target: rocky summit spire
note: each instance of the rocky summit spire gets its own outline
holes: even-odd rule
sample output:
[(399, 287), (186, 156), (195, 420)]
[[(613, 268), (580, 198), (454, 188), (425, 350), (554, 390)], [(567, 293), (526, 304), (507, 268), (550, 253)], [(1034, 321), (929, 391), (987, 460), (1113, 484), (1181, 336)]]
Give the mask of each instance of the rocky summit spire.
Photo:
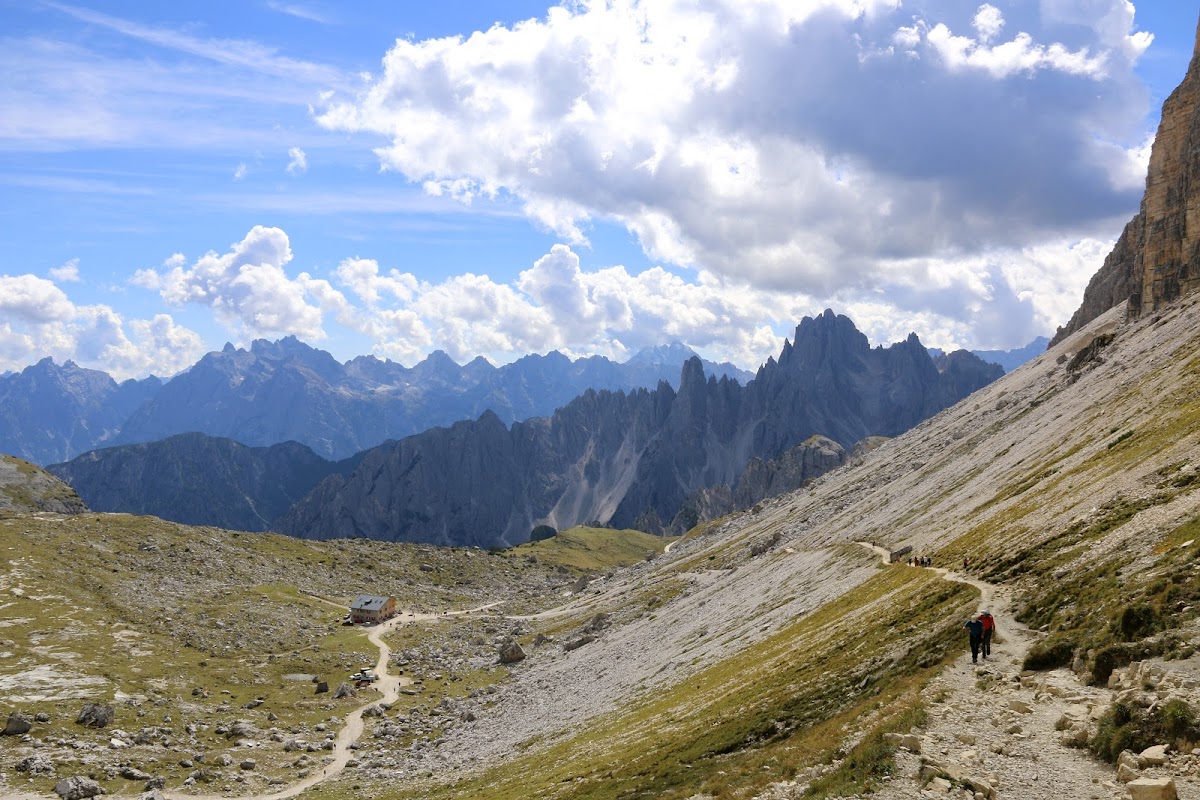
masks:
[(1196, 48), (1185, 78), (1164, 103), (1160, 125), (1151, 152), (1146, 188), (1138, 215), (1126, 227), (1116, 245), (1087, 287), (1082, 304), (1066, 326), (1060, 329), (1050, 344), (1055, 344), (1117, 304), (1129, 300), (1130, 313), (1136, 315), (1153, 310), (1181, 296), (1200, 289), (1200, 27), (1198, 23)]

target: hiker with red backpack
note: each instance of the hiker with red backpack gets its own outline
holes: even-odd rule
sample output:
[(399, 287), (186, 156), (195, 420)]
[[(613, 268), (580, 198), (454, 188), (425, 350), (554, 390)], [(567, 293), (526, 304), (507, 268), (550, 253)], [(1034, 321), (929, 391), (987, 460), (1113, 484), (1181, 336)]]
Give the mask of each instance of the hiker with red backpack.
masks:
[(995, 620), (989, 611), (985, 610), (980, 613), (979, 618), (983, 626), (981, 645), (982, 656), (986, 660), (991, 652), (990, 646), (993, 634), (995, 630)]

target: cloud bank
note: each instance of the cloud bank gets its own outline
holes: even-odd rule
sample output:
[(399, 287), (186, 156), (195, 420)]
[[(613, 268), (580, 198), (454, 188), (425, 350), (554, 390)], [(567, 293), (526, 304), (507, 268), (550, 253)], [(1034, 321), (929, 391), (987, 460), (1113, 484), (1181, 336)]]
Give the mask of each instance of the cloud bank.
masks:
[[(952, 319), (966, 324), (970, 307), (1037, 289), (1012, 282), (1027, 267), (997, 267), (1027, 251), (1056, 248), (1068, 269), (1079, 242), (1111, 238), (1136, 206), (1148, 156), (1140, 119), (1147, 97), (1132, 68), (1153, 37), (1135, 29), (1132, 5), (1124, 0), (1044, 0), (1041, 6), (999, 2), (970, 6), (951, 0), (925, 2), (919, 15), (895, 0), (738, 1), (730, 0), (581, 2), (550, 9), (545, 18), (462, 37), (397, 42), (363, 92), (331, 96), (317, 118), (321, 126), (371, 136), (381, 168), (467, 204), (514, 197), (529, 217), (573, 247), (586, 247), (595, 220), (615, 221), (633, 233), (652, 260), (695, 270), (698, 280), (744, 282), (766, 291), (863, 300), (892, 285), (919, 288), (923, 280), (959, 282), (976, 287)], [(915, 290), (898, 309), (913, 316), (949, 314), (936, 290), (927, 303)], [(1070, 314), (1048, 298), (1040, 300), (1043, 333)], [(939, 265), (952, 272), (946, 279), (929, 273)], [(1003, 332), (984, 329), (980, 337), (994, 340)]]
[(50, 355), (60, 362), (71, 359), (83, 365), (104, 369), (120, 379), (151, 374), (170, 375), (192, 364), (204, 351), (200, 337), (194, 332), (176, 324), (168, 314), (157, 314), (149, 319), (126, 319), (107, 304), (76, 305), (55, 281), (79, 281), (69, 265), (51, 271), (54, 281), (29, 274), (0, 276), (0, 369), (17, 370), (34, 361)]
[[(434, 349), (443, 349), (462, 363), (480, 354), (501, 363), (525, 354), (556, 349), (571, 355), (600, 354), (622, 360), (644, 347), (678, 339), (712, 357), (753, 368), (776, 353), (797, 322), (829, 305), (851, 316), (876, 344), (900, 340), (915, 330), (932, 347), (992, 347), (993, 342), (976, 340), (978, 327), (1000, 329), (1028, 342), (1052, 320), (1072, 311), (1081, 287), (1073, 276), (1092, 274), (1112, 246), (1112, 241), (1063, 241), (964, 260), (912, 259), (865, 296), (848, 293), (831, 297), (757, 287), (706, 270), (689, 277), (659, 266), (634, 273), (619, 265), (585, 271), (578, 253), (566, 244), (557, 244), (510, 282), (499, 282), (482, 273), (466, 273), (433, 283), (366, 257), (346, 257), (325, 278), (288, 270), (293, 258), (289, 236), (281, 229), (257, 226), (225, 253), (208, 252), (189, 265), (184, 255), (171, 256), (160, 270), (141, 270), (132, 278), (135, 285), (154, 290), (171, 307), (206, 306), (236, 341), (292, 335), (317, 343), (348, 329), (367, 341), (373, 353), (411, 364)], [(897, 308), (925, 309), (899, 314)]]

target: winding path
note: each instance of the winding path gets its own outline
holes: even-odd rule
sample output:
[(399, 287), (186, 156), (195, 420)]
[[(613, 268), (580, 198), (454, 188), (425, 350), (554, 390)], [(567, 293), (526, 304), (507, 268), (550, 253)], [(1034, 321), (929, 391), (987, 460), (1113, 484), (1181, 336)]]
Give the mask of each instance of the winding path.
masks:
[[(275, 792), (238, 796), (238, 800), (286, 800), (297, 796), (309, 788), (337, 776), (344, 770), (351, 757), (351, 745), (361, 737), (364, 729), (363, 714), (367, 709), (380, 703), (393, 703), (398, 700), (401, 687), (412, 684), (412, 679), (405, 676), (393, 675), (388, 672), (391, 651), (382, 637), (401, 625), (475, 613), (499, 605), (502, 600), (475, 608), (457, 611), (400, 614), (377, 626), (373, 626), (367, 636), (368, 641), (379, 649), (379, 655), (374, 672), (380, 678), (372, 687), (383, 696), (350, 712), (337, 736), (332, 754), (333, 760), (303, 779)], [(195, 794), (177, 789), (163, 792), (163, 796), (171, 800), (228, 800), (229, 794)]]
[[(915, 568), (931, 570), (947, 580), (972, 586), (978, 590), (981, 596), (980, 605), (981, 609), (995, 609), (995, 613), (1003, 614), (1011, 609), (1011, 598), (1007, 590), (990, 583), (965, 576), (944, 568), (931, 566)], [(890, 559), (890, 551), (873, 543), (864, 541), (857, 541), (856, 544), (879, 554), (883, 563), (889, 566), (893, 565)], [(1028, 630), (1024, 625), (1011, 621), (1012, 626)], [(903, 562), (898, 562), (898, 566), (903, 566)]]
[[(908, 800), (932, 796), (931, 786), (923, 776), (928, 762), (938, 762), (959, 779), (968, 775), (971, 782), (982, 779), (998, 797), (1026, 800), (1060, 800), (1064, 798), (1129, 798), (1124, 785), (1116, 781), (1112, 766), (1090, 758), (1083, 749), (1064, 743), (1064, 720), (1082, 720), (1111, 706), (1116, 693), (1104, 687), (1082, 685), (1070, 669), (1047, 670), (1032, 675), (1022, 671), (1026, 652), (1042, 635), (1013, 619), (1011, 590), (938, 567), (927, 567), (946, 579), (975, 587), (981, 594), (979, 609), (990, 609), (999, 618), (998, 630), (1002, 637), (993, 642), (992, 657), (976, 665), (964, 651), (953, 667), (941, 671), (923, 691), (929, 719), (916, 733), (922, 742), (917, 750), (899, 749), (896, 753), (896, 775), (871, 795), (882, 800)], [(1185, 792), (1191, 776), (1176, 774), (1180, 797), (1198, 796)], [(888, 551), (860, 540), (859, 545), (877, 552), (886, 565), (890, 562)], [(1169, 766), (1157, 774), (1172, 774)]]

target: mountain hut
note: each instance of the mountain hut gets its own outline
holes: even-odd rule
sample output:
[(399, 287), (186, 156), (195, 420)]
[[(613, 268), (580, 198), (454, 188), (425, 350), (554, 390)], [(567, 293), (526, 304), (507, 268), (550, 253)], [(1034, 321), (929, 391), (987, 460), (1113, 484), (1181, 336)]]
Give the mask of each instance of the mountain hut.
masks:
[(360, 595), (355, 598), (350, 608), (351, 621), (356, 624), (363, 623), (377, 623), (396, 615), (396, 598), (372, 595)]

